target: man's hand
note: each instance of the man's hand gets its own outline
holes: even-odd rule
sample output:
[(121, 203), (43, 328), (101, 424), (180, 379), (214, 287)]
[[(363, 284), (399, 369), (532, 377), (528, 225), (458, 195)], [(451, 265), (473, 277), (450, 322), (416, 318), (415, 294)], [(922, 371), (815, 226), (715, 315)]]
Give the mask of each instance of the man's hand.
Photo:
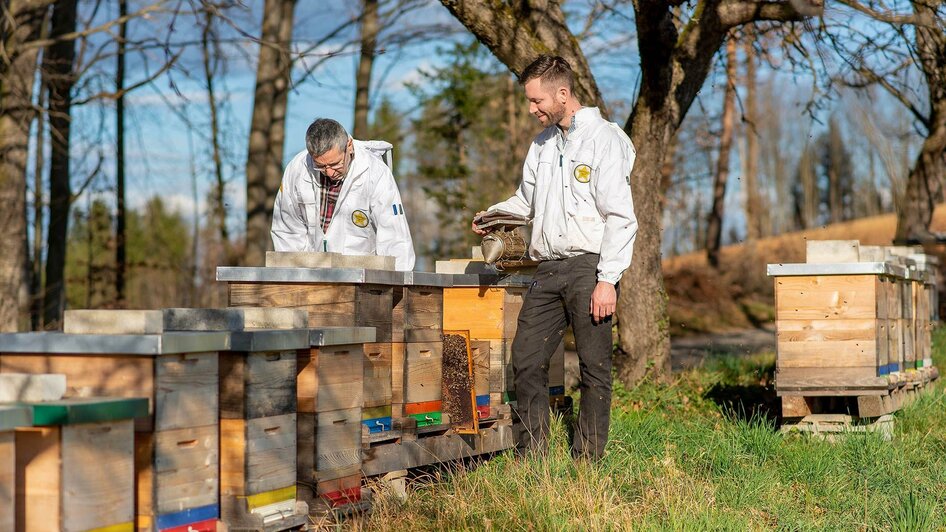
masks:
[(602, 281), (598, 281), (591, 298), (590, 305), (590, 312), (595, 323), (601, 323), (615, 312), (616, 304), (616, 291), (615, 286), (607, 282)]
[[(478, 227), (475, 222), (472, 222), (471, 227), (473, 232), (479, 235), (484, 235), (488, 233), (488, 231), (483, 230)], [(480, 216), (486, 213), (488, 211), (480, 211), (474, 216), (474, 220)]]

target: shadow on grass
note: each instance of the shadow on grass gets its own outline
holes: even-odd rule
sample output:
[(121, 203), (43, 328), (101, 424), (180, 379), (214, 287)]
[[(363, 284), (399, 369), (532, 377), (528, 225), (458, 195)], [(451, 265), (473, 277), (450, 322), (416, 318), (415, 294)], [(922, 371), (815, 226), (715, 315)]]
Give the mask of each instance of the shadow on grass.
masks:
[(721, 379), (715, 383), (704, 393), (704, 397), (718, 405), (723, 414), (730, 419), (746, 421), (764, 419), (776, 426), (781, 422), (781, 403), (776, 394), (774, 383), (775, 362), (747, 367), (743, 364), (733, 363), (731, 359), (724, 359), (716, 370), (722, 373)]

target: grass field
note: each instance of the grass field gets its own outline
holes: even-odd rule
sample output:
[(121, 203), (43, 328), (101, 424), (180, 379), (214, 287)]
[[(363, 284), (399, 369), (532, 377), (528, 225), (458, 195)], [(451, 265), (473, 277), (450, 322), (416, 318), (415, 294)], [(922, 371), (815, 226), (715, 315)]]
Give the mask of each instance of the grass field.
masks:
[[(667, 385), (645, 384), (633, 390), (617, 389), (613, 405), (611, 437), (606, 458), (599, 464), (576, 463), (570, 458), (563, 424), (558, 422), (548, 456), (517, 460), (505, 453), (483, 463), (431, 473), (410, 483), (408, 498), (402, 502), (392, 494), (381, 493), (370, 515), (344, 524), (345, 528), (380, 530), (762, 530), (946, 530), (946, 395), (941, 384), (932, 387), (897, 415), (894, 441), (888, 443), (873, 435), (854, 435), (837, 444), (797, 435), (781, 436), (775, 426), (771, 385), (774, 354), (750, 359), (724, 359), (712, 367), (681, 374)], [(934, 338), (935, 361), (940, 368), (946, 360), (946, 334), (941, 328)]]

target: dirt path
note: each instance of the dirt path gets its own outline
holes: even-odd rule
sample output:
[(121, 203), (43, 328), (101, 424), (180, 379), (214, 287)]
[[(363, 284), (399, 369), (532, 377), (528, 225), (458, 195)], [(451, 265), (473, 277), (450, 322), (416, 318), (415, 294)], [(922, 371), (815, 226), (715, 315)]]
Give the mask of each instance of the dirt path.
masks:
[(671, 360), (672, 370), (676, 372), (699, 366), (709, 358), (716, 356), (739, 355), (748, 355), (765, 352), (773, 352), (775, 348), (775, 333), (774, 324), (770, 324), (760, 329), (745, 329), (726, 333), (704, 334), (672, 338), (671, 343)]
[[(717, 356), (738, 355), (748, 355), (775, 351), (775, 333), (774, 324), (768, 324), (760, 329), (746, 329), (724, 333), (702, 334), (672, 338), (671, 343), (671, 363), (672, 371), (677, 372), (700, 366), (709, 358)], [(577, 386), (579, 370), (577, 352), (566, 350), (565, 366), (566, 372), (566, 388), (571, 389)]]

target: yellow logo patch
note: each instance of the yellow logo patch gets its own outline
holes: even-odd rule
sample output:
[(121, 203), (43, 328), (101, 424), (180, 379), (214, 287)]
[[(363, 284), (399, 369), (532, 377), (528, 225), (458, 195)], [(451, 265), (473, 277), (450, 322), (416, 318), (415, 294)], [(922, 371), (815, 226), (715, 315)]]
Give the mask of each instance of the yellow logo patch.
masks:
[(364, 211), (360, 210), (355, 210), (351, 216), (351, 220), (354, 225), (360, 228), (364, 228), (368, 226), (369, 221), (368, 217)]
[(574, 176), (577, 181), (581, 183), (588, 183), (590, 180), (592, 171), (590, 166), (585, 164), (581, 164), (574, 168)]

